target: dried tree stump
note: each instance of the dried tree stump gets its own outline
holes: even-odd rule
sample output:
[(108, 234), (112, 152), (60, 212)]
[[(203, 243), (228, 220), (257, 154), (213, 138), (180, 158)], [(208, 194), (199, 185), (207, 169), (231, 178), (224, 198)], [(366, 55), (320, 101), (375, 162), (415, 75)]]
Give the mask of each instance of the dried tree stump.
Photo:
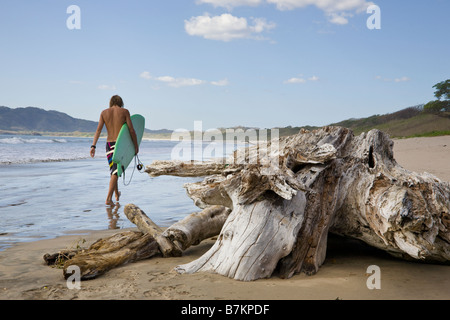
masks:
[[(232, 171), (225, 165), (221, 171), (220, 159), (210, 163), (185, 163), (166, 161), (159, 161), (147, 167), (146, 171), (151, 175), (203, 176), (212, 173), (202, 181), (185, 185), (188, 194), (200, 208), (217, 204), (229, 207), (232, 211), (225, 223), (218, 239), (211, 249), (198, 259), (176, 268), (180, 272), (212, 271), (239, 280), (254, 280), (271, 276), (277, 267), (281, 277), (286, 278), (303, 271), (308, 274), (315, 274), (325, 259), (328, 232), (359, 239), (398, 257), (428, 262), (450, 263), (450, 184), (428, 174), (420, 174), (408, 171), (397, 164), (393, 154), (393, 142), (382, 131), (374, 130), (355, 137), (351, 130), (338, 127), (326, 127), (313, 131), (302, 131), (296, 135), (280, 139), (277, 150), (270, 155), (276, 159), (246, 163), (232, 163), (228, 157), (221, 162), (232, 165)], [(257, 147), (248, 147), (249, 158), (258, 156)]]

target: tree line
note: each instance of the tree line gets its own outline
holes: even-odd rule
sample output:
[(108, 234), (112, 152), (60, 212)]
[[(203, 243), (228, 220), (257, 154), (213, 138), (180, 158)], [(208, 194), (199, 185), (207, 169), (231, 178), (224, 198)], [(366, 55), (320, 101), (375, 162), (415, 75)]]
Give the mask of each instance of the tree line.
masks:
[(424, 111), (432, 113), (440, 114), (444, 112), (450, 112), (450, 79), (437, 83), (432, 87), (436, 89), (434, 96), (438, 99), (428, 102), (424, 107)]

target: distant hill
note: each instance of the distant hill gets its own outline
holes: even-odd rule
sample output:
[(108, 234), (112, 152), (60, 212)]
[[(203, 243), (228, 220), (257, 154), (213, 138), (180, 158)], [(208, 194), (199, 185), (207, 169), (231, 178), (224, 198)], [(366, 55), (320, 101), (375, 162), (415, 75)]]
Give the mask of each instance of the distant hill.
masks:
[(47, 111), (39, 108), (31, 107), (11, 109), (12, 108), (4, 107), (0, 107), (0, 130), (11, 131), (24, 131), (47, 132), (72, 132), (76, 131), (83, 132), (95, 132), (97, 127), (97, 122), (85, 120), (76, 119), (64, 113), (56, 111)]
[[(367, 132), (373, 129), (378, 129), (387, 133), (393, 138), (431, 136), (444, 135), (450, 135), (450, 112), (440, 111), (442, 112), (431, 112), (424, 110), (423, 105), (417, 105), (400, 110), (392, 113), (381, 115), (374, 115), (369, 117), (356, 119), (350, 119), (335, 123), (329, 124), (329, 126), (339, 126), (349, 128), (357, 135), (363, 132)], [(279, 128), (279, 136), (286, 136), (298, 133), (301, 129), (312, 130), (319, 128), (312, 126), (302, 126), (296, 127), (288, 126)], [(240, 127), (245, 130), (249, 128)]]
[(396, 112), (382, 115), (374, 115), (366, 118), (356, 119), (351, 119), (332, 124), (330, 125), (346, 127), (352, 129), (356, 135), (374, 129), (378, 129), (387, 133), (392, 137), (414, 137), (425, 136), (450, 135), (450, 112), (429, 112), (423, 109), (423, 105), (416, 105), (418, 106), (409, 107)]
[[(329, 125), (346, 127), (353, 130), (356, 135), (376, 128), (389, 134), (393, 137), (431, 136), (440, 135), (450, 135), (450, 112), (429, 112), (423, 109), (423, 105), (409, 107), (396, 112), (382, 115), (374, 115), (369, 117), (357, 119), (349, 119)], [(11, 108), (0, 106), (0, 133), (13, 133), (18, 132), (48, 134), (65, 134), (88, 135), (93, 135), (97, 127), (98, 122), (79, 119), (74, 118), (64, 113), (56, 111), (48, 111), (38, 108), (32, 107), (11, 109)], [(172, 130), (167, 129), (154, 130), (145, 129), (144, 136), (148, 138), (171, 139)], [(286, 136), (296, 134), (302, 129), (312, 130), (319, 127), (306, 126), (296, 127), (288, 126), (278, 128), (280, 136)], [(245, 127), (234, 127), (234, 129), (243, 129), (244, 131), (251, 128)], [(226, 128), (220, 128), (221, 132), (225, 132)]]
[[(71, 133), (75, 132), (80, 133), (92, 134), (97, 130), (98, 122), (74, 118), (64, 113), (56, 111), (46, 111), (46, 110), (34, 107), (18, 108), (13, 109), (4, 106), (0, 106), (0, 130), (4, 133), (20, 132), (35, 133)], [(145, 132), (149, 134), (162, 135), (169, 135), (169, 139), (172, 130), (163, 129), (159, 130), (151, 130), (145, 129)], [(104, 127), (103, 132), (106, 132)]]

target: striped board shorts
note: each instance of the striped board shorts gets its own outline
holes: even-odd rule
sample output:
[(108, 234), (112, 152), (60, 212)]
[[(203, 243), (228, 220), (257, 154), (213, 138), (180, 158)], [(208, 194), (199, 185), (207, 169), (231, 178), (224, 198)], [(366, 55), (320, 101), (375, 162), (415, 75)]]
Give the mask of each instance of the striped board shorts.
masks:
[(110, 174), (113, 175), (117, 175), (117, 164), (112, 161), (113, 153), (114, 153), (115, 145), (116, 142), (107, 142), (106, 145), (106, 154), (110, 170)]

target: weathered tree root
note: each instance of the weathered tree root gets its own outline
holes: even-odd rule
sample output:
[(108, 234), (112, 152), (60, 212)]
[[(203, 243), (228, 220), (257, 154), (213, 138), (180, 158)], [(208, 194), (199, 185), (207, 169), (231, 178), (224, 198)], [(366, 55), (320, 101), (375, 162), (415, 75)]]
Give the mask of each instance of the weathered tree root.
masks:
[(44, 255), (44, 259), (49, 266), (57, 260), (65, 259), (63, 274), (66, 279), (74, 273), (68, 271), (70, 266), (77, 266), (80, 270), (81, 280), (87, 280), (95, 278), (116, 267), (129, 263), (150, 258), (157, 255), (161, 255), (165, 257), (180, 256), (184, 250), (191, 246), (195, 245), (208, 238), (219, 234), (220, 230), (230, 211), (227, 207), (211, 206), (198, 213), (193, 213), (164, 231), (160, 228), (139, 208), (132, 204), (128, 204), (124, 210), (127, 217), (138, 226), (139, 231), (127, 231), (115, 234), (109, 237), (98, 240), (87, 249), (82, 250), (62, 251), (58, 253)]

